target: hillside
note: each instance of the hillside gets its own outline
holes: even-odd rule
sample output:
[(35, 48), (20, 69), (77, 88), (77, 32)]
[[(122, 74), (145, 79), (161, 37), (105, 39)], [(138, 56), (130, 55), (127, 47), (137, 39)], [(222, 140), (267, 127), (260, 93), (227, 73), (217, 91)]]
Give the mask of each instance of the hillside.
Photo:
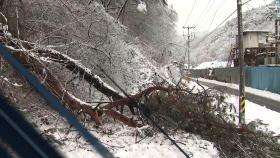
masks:
[[(235, 45), (235, 39), (237, 32), (237, 19), (235, 18), (225, 23), (225, 25), (219, 28), (209, 36), (203, 39), (201, 39), (205, 36), (198, 37), (192, 44), (193, 46), (192, 51), (193, 57), (192, 63), (198, 64), (204, 62), (216, 60), (221, 61), (227, 61), (228, 56), (231, 48)], [(253, 9), (245, 12), (243, 15), (244, 23), (243, 21), (244, 30), (265, 30), (274, 31), (274, 21), (269, 18), (269, 15), (271, 15), (271, 10), (266, 6), (261, 7)]]
[[(185, 49), (182, 45), (182, 39), (175, 34), (176, 13), (167, 4), (167, 0), (90, 0), (86, 1), (68, 0), (0, 0), (0, 43), (2, 49), (0, 59), (0, 92), (27, 120), (38, 132), (49, 143), (65, 157), (83, 157), (87, 158), (100, 157), (107, 151), (116, 157), (132, 158), (154, 157), (167, 158), (171, 157), (178, 158), (188, 157), (202, 158), (235, 157), (239, 158), (250, 157), (274, 157), (279, 154), (280, 145), (276, 143), (279, 138), (273, 137), (273, 133), (260, 123), (252, 121), (245, 125), (240, 126), (236, 124), (237, 111), (233, 103), (229, 103), (230, 95), (204, 86), (197, 82), (185, 80), (182, 76), (183, 70), (177, 68), (184, 65), (178, 62), (183, 60), (182, 56)], [(220, 29), (210, 41), (213, 45), (222, 40), (231, 40), (226, 34), (235, 35), (231, 32), (226, 32), (235, 24), (228, 22), (224, 30)], [(0, 144), (8, 153), (17, 157), (17, 146), (8, 146), (10, 142), (4, 142), (0, 139)], [(47, 100), (45, 95), (31, 84), (37, 80), (41, 90), (45, 87), (54, 102)], [(82, 129), (97, 137), (93, 141), (83, 136), (78, 129)], [(12, 56), (16, 59), (21, 70), (15, 69), (7, 56)], [(57, 111), (58, 107), (71, 113), (66, 117)], [(34, 79), (30, 80), (23, 77), (26, 69)], [(106, 149), (98, 153), (97, 143), (103, 145)], [(206, 54), (196, 54), (202, 58)], [(203, 44), (200, 49), (206, 49)], [(69, 120), (71, 114), (75, 117)], [(12, 139), (14, 134), (10, 134)], [(77, 123), (73, 122), (78, 119)]]

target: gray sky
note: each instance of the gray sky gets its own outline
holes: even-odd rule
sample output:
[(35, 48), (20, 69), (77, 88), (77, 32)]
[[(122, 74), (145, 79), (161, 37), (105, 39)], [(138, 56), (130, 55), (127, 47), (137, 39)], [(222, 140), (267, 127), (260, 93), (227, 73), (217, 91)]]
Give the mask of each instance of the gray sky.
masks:
[[(195, 31), (201, 31), (212, 30), (227, 17), (231, 13), (236, 9), (236, 0), (168, 0), (169, 4), (175, 9), (178, 14), (177, 30), (179, 34), (183, 34), (183, 29), (181, 28), (185, 25), (195, 25), (197, 26)], [(243, 7), (243, 11), (254, 8), (259, 7), (263, 5), (271, 3), (274, 0), (253, 0)], [(242, 0), (243, 3), (247, 1), (248, 0)], [(235, 13), (231, 18), (235, 17), (236, 15)], [(193, 10), (192, 12), (190, 11)]]

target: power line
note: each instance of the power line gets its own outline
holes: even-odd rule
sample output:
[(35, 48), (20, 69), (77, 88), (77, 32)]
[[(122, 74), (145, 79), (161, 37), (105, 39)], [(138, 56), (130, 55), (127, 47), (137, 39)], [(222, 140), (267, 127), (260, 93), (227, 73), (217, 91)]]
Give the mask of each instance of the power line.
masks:
[[(194, 45), (196, 46), (203, 41), (213, 33), (215, 32), (217, 28), (219, 28), (222, 24), (223, 26), (224, 22), (226, 22), (233, 14), (237, 12), (237, 9), (236, 9), (230, 14), (220, 23), (210, 32), (201, 38), (201, 40)], [(242, 6), (250, 2), (251, 1), (253, 0), (249, 0), (245, 2), (242, 4)]]
[(97, 64), (94, 65), (98, 68), (99, 68), (102, 73), (120, 90), (131, 102), (132, 103), (138, 108), (147, 119), (151, 121), (153, 125), (157, 127), (157, 129), (161, 132), (181, 151), (182, 155), (183, 154), (187, 157), (185, 158), (190, 158), (190, 156), (177, 144), (175, 140), (174, 141), (162, 127), (161, 129), (161, 126), (147, 114), (145, 113), (143, 109), (146, 109), (146, 105), (145, 105), (142, 103), (140, 103), (140, 105), (132, 98), (128, 95), (124, 89), (118, 85), (116, 81), (113, 78), (112, 79), (110, 75), (106, 73), (104, 69), (102, 68)]
[[(201, 30), (205, 27), (202, 27), (205, 26), (209, 21), (210, 19), (211, 21), (210, 25), (211, 26), (212, 26), (213, 22), (216, 17), (218, 10), (225, 4), (226, 0), (224, 0), (222, 4), (221, 2), (220, 4), (215, 11), (214, 14), (213, 14), (209, 17), (214, 17), (212, 19), (212, 21), (211, 18), (208, 18), (205, 23), (204, 22), (202, 26), (201, 24), (200, 30)], [(209, 26), (208, 28), (210, 28)]]
[(192, 8), (189, 15), (188, 16), (188, 17), (184, 25), (186, 25), (188, 22), (192, 14), (194, 8), (196, 4), (197, 0), (195, 0), (193, 4)]
[[(210, 2), (215, 2), (212, 0), (208, 0), (208, 2), (203, 10), (200, 14), (198, 18), (195, 23), (199, 22), (197, 21), (200, 20), (201, 16), (205, 13), (206, 14), (208, 10), (209, 12), (209, 8), (211, 8), (214, 3), (212, 3)], [(211, 3), (211, 5), (209, 4)]]
[(252, 8), (254, 8), (249, 2), (246, 4)]
[(209, 27), (210, 29), (212, 25), (214, 21), (214, 20), (216, 17), (218, 10), (218, 8), (215, 12)]
[(196, 46), (197, 45), (203, 41), (205, 41), (203, 40), (210, 36), (213, 32), (215, 32), (217, 28), (218, 28), (232, 16), (237, 10), (236, 10), (234, 11), (228, 16), (219, 24), (210, 32), (207, 34), (198, 42), (197, 42)]
[[(200, 21), (200, 19), (202, 16), (203, 15), (207, 14), (207, 13), (214, 3), (214, 1), (212, 0), (208, 0), (208, 2), (206, 6), (199, 16), (195, 23), (195, 24), (199, 22), (197, 21)], [(212, 2), (211, 4), (209, 3)]]

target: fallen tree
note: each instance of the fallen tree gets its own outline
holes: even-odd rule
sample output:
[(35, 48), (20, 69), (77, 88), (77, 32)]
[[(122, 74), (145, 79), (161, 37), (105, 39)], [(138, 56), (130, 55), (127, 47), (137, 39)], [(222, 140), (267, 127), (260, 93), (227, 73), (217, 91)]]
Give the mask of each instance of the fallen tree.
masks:
[[(96, 107), (77, 98), (66, 90), (53, 74), (51, 73), (40, 59), (40, 57), (34, 53), (39, 51), (33, 48), (32, 43), (11, 38), (9, 36), (5, 36), (3, 29), (2, 31), (3, 35), (0, 37), (0, 41), (6, 48), (10, 50), (15, 57), (27, 68), (43, 81), (42, 82), (59, 100), (73, 111), (81, 112), (87, 114), (94, 120), (97, 125), (101, 124), (99, 117), (104, 113), (113, 118), (133, 127), (138, 127), (143, 126), (128, 117), (121, 114), (111, 109)], [(109, 97), (111, 97), (115, 100), (124, 98), (123, 96), (104, 82), (96, 75), (79, 63), (67, 56), (57, 53), (55, 57), (59, 57), (65, 61), (60, 63), (66, 64), (66, 67), (76, 73), (84, 77), (85, 80), (94, 85), (94, 87), (102, 93)], [(55, 50), (49, 51), (51, 50), (46, 51), (45, 49), (44, 53), (49, 52), (56, 52)], [(42, 48), (39, 52), (42, 54)], [(132, 113), (134, 112), (132, 107), (131, 109)], [(49, 57), (54, 60), (51, 55)], [(53, 55), (56, 53), (49, 53)]]
[(219, 151), (221, 157), (226, 158), (230, 157), (235, 158), (246, 158), (250, 157), (253, 158), (257, 157), (262, 158), (270, 158), (279, 157), (280, 151), (279, 136), (274, 136), (273, 132), (269, 131), (261, 121), (253, 121), (243, 125), (239, 126), (234, 122), (237, 117), (234, 105), (225, 102), (222, 93), (214, 90), (201, 87), (199, 92), (174, 90), (176, 91), (165, 91), (161, 90), (146, 96), (145, 102), (147, 112), (162, 126), (169, 130), (170, 133), (179, 129), (187, 132), (199, 135), (204, 139), (213, 142), (216, 147)]
[[(258, 129), (260, 122), (250, 122), (249, 124), (241, 126), (234, 124), (235, 115), (228, 112), (234, 109), (232, 105), (225, 103), (223, 95), (216, 93), (210, 89), (205, 89), (202, 85), (200, 91), (194, 93), (192, 89), (187, 89), (157, 86), (151, 87), (137, 94), (128, 96), (124, 96), (104, 82), (96, 75), (80, 63), (65, 55), (49, 48), (38, 47), (34, 44), (9, 37), (4, 34), (0, 38), (0, 42), (6, 46), (19, 61), (35, 75), (42, 80), (42, 82), (57, 98), (61, 100), (63, 104), (73, 111), (78, 111), (89, 115), (96, 124), (101, 125), (101, 118), (104, 114), (114, 119), (118, 120), (131, 127), (140, 127), (147, 123), (151, 124), (147, 118), (145, 122), (146, 115), (153, 119), (170, 132), (179, 129), (199, 135), (204, 139), (214, 142), (222, 157), (276, 157), (280, 155), (280, 146), (277, 142), (278, 138), (273, 136), (271, 132), (264, 132)], [(59, 63), (63, 65), (69, 70), (81, 76), (86, 81), (91, 84), (102, 93), (109, 97), (113, 97), (113, 101), (102, 106), (94, 106), (77, 98), (66, 90), (55, 76), (49, 71), (40, 57), (46, 57), (51, 61)], [(132, 109), (131, 112), (134, 113), (134, 107), (137, 111), (136, 115), (140, 120), (136, 120), (113, 109), (113, 108), (127, 105)]]

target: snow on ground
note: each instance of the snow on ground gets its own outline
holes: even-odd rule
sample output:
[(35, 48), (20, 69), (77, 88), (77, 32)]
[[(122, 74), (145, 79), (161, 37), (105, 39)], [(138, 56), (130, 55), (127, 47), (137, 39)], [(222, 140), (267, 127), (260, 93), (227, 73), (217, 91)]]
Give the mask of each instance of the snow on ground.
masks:
[[(254, 94), (260, 96), (270, 99), (275, 100), (280, 100), (280, 94), (273, 93), (268, 91), (261, 90), (249, 87), (245, 87), (245, 91), (248, 93)], [(237, 84), (231, 83), (227, 83), (214, 80), (205, 79), (203, 78), (199, 78), (200, 81), (204, 81), (210, 83), (217, 84), (215, 85), (223, 86), (238, 90), (239, 89), (239, 85)]]
[[(280, 123), (279, 125), (280, 119), (280, 113), (277, 112), (266, 108), (266, 107), (259, 105), (248, 100), (246, 100), (246, 106), (245, 119), (246, 123), (248, 123), (252, 121), (260, 120), (264, 121), (262, 122), (269, 125), (268, 126), (267, 128), (271, 131), (275, 132), (276, 136), (280, 134)], [(246, 92), (250, 91), (251, 93), (258, 94), (264, 96), (268, 98), (280, 99), (280, 95), (269, 92), (263, 91), (248, 87), (246, 87)], [(238, 112), (239, 104), (239, 97), (234, 95), (228, 94), (227, 93), (223, 95), (227, 96), (226, 97), (226, 102), (228, 103), (232, 103), (236, 108)], [(230, 83), (226, 83), (212, 80), (207, 80), (208, 83), (208, 81), (223, 86), (229, 86), (234, 88), (238, 88), (238, 85)], [(195, 86), (195, 89), (199, 89), (202, 90), (202, 88), (196, 83), (192, 81), (189, 81), (189, 88), (191, 88)], [(187, 81), (183, 80), (183, 82), (187, 83)], [(207, 88), (209, 87), (205, 86), (203, 87)]]
[(142, 13), (146, 14), (147, 12), (147, 10), (146, 3), (142, 1), (140, 1), (140, 2), (137, 6), (137, 10)]
[(194, 69), (200, 69), (215, 68), (220, 68), (227, 67), (227, 62), (225, 61), (212, 61), (208, 62), (204, 62), (195, 67)]
[[(246, 101), (245, 122), (248, 123), (252, 121), (260, 120), (264, 121), (262, 122), (269, 125), (268, 126), (267, 128), (271, 131), (275, 132), (276, 136), (280, 134), (280, 123), (279, 125), (280, 119), (280, 113), (274, 111), (266, 108), (266, 107), (258, 105), (258, 104), (246, 100)], [(236, 109), (238, 110), (239, 101), (239, 97), (234, 95), (229, 95), (226, 101), (235, 105)]]
[[(137, 129), (113, 124), (105, 124), (102, 130), (94, 129), (92, 132), (116, 157), (123, 158), (171, 158), (182, 158), (186, 157), (161, 133), (152, 133), (154, 134), (145, 138), (143, 133), (140, 132), (137, 138), (135, 136)], [(188, 154), (193, 158), (218, 158), (219, 156), (217, 149), (214, 147), (213, 143), (203, 140), (197, 136), (183, 132), (178, 132), (171, 136), (180, 146)], [(102, 157), (88, 145), (85, 142), (82, 138), (76, 138), (74, 132), (73, 132), (68, 135), (69, 139), (65, 140), (65, 143), (61, 149), (64, 154), (69, 158), (90, 158), (94, 157), (97, 158)], [(57, 132), (54, 136), (58, 139), (63, 138), (64, 133)], [(140, 138), (144, 138), (142, 142)], [(109, 132), (110, 134), (106, 133)]]

